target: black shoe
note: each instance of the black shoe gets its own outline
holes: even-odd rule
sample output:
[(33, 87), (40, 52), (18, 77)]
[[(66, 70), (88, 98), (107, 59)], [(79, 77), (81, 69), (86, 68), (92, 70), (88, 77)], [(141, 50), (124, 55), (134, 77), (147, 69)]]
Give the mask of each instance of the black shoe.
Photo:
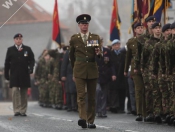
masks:
[(95, 129), (97, 127), (95, 126), (97, 125), (88, 123), (88, 128), (91, 129)]
[(175, 117), (173, 115), (170, 119), (170, 125), (172, 125), (175, 119)]
[(169, 123), (170, 121), (171, 116), (169, 115), (167, 115), (165, 119), (165, 123)]
[(68, 108), (67, 111), (68, 112), (72, 111), (72, 109), (70, 108)]
[(159, 124), (162, 123), (162, 120), (160, 115), (156, 115), (155, 118), (155, 122)]
[(59, 103), (56, 107), (56, 109), (61, 110), (62, 109), (62, 105), (60, 104)]
[(102, 117), (105, 118), (108, 116), (106, 114), (102, 114)]
[(97, 115), (97, 117), (102, 117), (102, 113), (99, 112)]
[(79, 119), (78, 121), (78, 125), (82, 127), (83, 128), (87, 128), (87, 125), (86, 120), (82, 119)]
[(135, 120), (136, 121), (142, 121), (143, 120), (142, 115), (137, 115), (137, 116)]
[(173, 126), (175, 126), (175, 119), (173, 122)]
[(153, 114), (149, 114), (146, 118), (146, 122), (154, 122), (154, 118)]
[(15, 116), (19, 116), (22, 115), (18, 112), (17, 112), (13, 115)]
[(27, 116), (24, 112), (22, 115), (22, 113), (19, 115), (23, 116)]

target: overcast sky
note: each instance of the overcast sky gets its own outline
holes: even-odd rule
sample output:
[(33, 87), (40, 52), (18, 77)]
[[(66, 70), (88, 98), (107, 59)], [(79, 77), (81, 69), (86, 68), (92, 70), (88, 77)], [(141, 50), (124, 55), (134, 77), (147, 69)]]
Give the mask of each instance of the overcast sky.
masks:
[[(53, 11), (54, 5), (55, 0), (32, 0), (34, 1), (42, 7), (47, 11), (50, 13), (54, 12)], [(59, 2), (61, 1), (63, 0), (59, 0)]]

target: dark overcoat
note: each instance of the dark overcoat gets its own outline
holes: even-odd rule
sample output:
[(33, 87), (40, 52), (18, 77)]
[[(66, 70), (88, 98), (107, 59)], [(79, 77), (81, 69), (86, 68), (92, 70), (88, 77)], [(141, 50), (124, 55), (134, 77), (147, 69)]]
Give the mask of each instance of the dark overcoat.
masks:
[(5, 78), (8, 80), (10, 80), (10, 88), (15, 87), (26, 88), (30, 87), (30, 72), (33, 71), (35, 61), (33, 52), (32, 51), (30, 47), (23, 45), (22, 46), (20, 51), (17, 49), (15, 45), (10, 47), (7, 50), (5, 62)]

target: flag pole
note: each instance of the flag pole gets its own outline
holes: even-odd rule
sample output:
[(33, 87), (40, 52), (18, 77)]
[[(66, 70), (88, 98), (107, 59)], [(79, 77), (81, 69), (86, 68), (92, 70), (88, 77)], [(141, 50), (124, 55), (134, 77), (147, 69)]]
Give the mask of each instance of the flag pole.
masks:
[(164, 0), (165, 4), (164, 2), (164, 26), (166, 23), (166, 14), (167, 4), (167, 0)]

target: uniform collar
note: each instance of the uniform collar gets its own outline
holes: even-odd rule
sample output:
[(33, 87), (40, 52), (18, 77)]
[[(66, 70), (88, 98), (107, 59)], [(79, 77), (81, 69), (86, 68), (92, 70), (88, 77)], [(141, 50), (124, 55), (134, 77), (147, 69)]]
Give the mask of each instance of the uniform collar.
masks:
[(87, 39), (89, 35), (89, 32), (85, 33), (87, 34), (80, 33), (80, 34), (83, 39), (84, 35), (87, 35)]
[(19, 46), (15, 44), (15, 46), (18, 50), (18, 48), (21, 49), (23, 44), (19, 45)]

